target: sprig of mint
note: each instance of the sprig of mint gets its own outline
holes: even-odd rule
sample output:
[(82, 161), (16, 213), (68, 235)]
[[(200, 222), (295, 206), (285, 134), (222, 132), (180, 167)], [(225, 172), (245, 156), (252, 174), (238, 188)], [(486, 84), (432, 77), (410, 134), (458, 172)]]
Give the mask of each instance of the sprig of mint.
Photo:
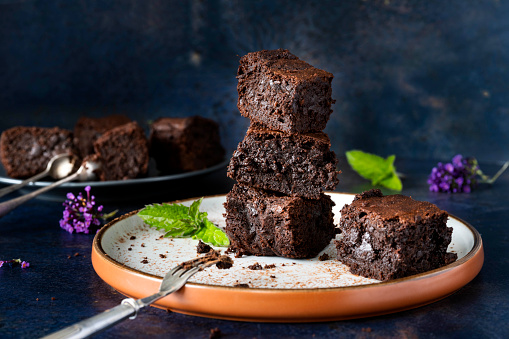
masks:
[(402, 183), (397, 173), (394, 165), (395, 155), (390, 155), (385, 159), (377, 155), (356, 150), (346, 152), (346, 156), (347, 160), (351, 167), (360, 175), (364, 178), (370, 180), (373, 186), (380, 185), (395, 191), (402, 191)]
[(200, 239), (205, 242), (215, 246), (228, 247), (230, 242), (226, 234), (207, 219), (207, 212), (199, 212), (199, 206), (201, 205), (203, 198), (193, 202), (189, 207), (181, 204), (166, 204), (168, 203), (148, 205), (137, 214), (142, 218), (145, 223), (154, 228), (165, 231), (165, 237), (170, 237), (181, 238), (190, 237), (193, 239)]

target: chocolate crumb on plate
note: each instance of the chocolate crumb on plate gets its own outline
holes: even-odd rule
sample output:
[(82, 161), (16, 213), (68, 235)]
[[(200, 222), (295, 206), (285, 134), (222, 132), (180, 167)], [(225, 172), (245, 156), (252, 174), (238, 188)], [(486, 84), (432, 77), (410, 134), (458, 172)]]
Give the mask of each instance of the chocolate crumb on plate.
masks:
[(266, 264), (264, 267), (264, 269), (271, 269), (276, 267), (276, 265), (274, 264)]
[(249, 284), (243, 283), (236, 283), (238, 284), (233, 285), (233, 287), (248, 288), (250, 287)]
[(206, 253), (211, 252), (209, 251), (213, 249), (211, 248), (212, 247), (205, 243), (200, 240), (199, 241), (197, 245), (197, 253), (201, 254), (202, 253)]
[(232, 267), (233, 265), (233, 261), (230, 257), (223, 255), (218, 259), (220, 260), (216, 265), (217, 268), (222, 269), (228, 269)]
[(329, 255), (326, 253), (322, 253), (324, 254), (320, 255), (318, 259), (320, 260), (318, 261), (324, 261), (329, 260)]
[(261, 270), (264, 268), (257, 262), (253, 264), (248, 266), (249, 269), (254, 270)]
[(203, 270), (206, 267), (210, 266), (214, 263), (220, 269), (230, 269), (233, 265), (233, 260), (229, 256), (225, 255), (221, 255), (220, 251), (218, 251), (211, 249), (208, 253), (203, 256), (184, 262), (181, 265), (183, 269), (189, 269), (201, 265), (206, 265), (199, 270)]

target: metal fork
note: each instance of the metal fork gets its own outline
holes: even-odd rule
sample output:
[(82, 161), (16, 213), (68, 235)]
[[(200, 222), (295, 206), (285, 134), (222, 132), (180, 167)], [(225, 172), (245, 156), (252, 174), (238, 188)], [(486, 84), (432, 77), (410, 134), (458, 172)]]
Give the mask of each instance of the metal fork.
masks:
[(187, 281), (192, 276), (199, 271), (220, 261), (221, 260), (216, 258), (204, 262), (205, 257), (200, 257), (184, 263), (175, 267), (166, 274), (157, 293), (141, 299), (137, 299), (129, 298), (122, 300), (121, 304), (100, 314), (84, 320), (44, 337), (43, 339), (68, 338), (86, 338), (110, 327), (128, 318), (134, 319), (140, 309), (151, 304), (164, 297), (180, 289)]

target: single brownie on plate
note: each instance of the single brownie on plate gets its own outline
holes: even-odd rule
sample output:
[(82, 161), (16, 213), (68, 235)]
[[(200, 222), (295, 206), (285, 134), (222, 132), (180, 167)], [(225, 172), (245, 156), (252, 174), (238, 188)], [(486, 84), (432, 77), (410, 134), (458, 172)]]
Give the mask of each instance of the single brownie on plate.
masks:
[(135, 122), (130, 122), (107, 131), (94, 142), (94, 149), (101, 163), (101, 168), (97, 173), (101, 181), (132, 179), (145, 176), (147, 172), (149, 159), (148, 148), (148, 142), (143, 129)]
[(340, 229), (342, 233), (342, 240), (335, 240), (338, 253), (338, 260), (349, 266), (352, 273), (363, 276), (384, 281), (408, 276), (432, 270), (448, 264), (456, 260), (458, 254), (446, 252), (451, 241), (452, 229), (446, 225), (448, 213), (440, 209), (435, 205), (428, 202), (417, 201), (404, 195), (389, 195), (385, 196), (377, 188), (355, 196), (353, 202), (344, 206), (341, 211)]
[(318, 132), (324, 129), (332, 111), (330, 106), (333, 102), (331, 84), (333, 77), (331, 73), (316, 68), (301, 60), (287, 50), (279, 49), (277, 50), (264, 50), (247, 54), (240, 59), (240, 65), (238, 69), (238, 107), (241, 114), (251, 120), (262, 124), (270, 129), (293, 133)]
[(151, 124), (149, 139), (150, 149), (150, 155), (156, 162), (158, 170), (163, 173), (172, 173), (193, 171), (207, 168), (220, 162), (224, 159), (225, 151), (221, 144), (218, 124), (213, 120), (197, 116), (181, 118), (162, 117), (156, 120)]
[(17, 126), (6, 130), (1, 134), (0, 141), (0, 158), (8, 176), (15, 178), (28, 178), (45, 170), (50, 159), (59, 154), (73, 152), (72, 132), (68, 130), (56, 127), (52, 128), (32, 127)]
[(81, 117), (74, 126), (74, 143), (79, 152), (80, 156), (83, 157), (94, 153), (94, 149), (93, 144), (102, 134), (111, 129), (127, 123), (131, 122), (131, 119), (124, 115), (118, 114), (113, 114), (108, 116), (98, 118), (86, 117)]
[(330, 150), (330, 141), (327, 135), (323, 133), (289, 134), (265, 129), (256, 124), (251, 124), (244, 139), (238, 146), (231, 159), (228, 169), (228, 176), (241, 183), (251, 186), (279, 192), (288, 195), (320, 200), (322, 190), (333, 190), (338, 183), (337, 174), (337, 160), (334, 152)]
[(225, 230), (231, 242), (231, 249), (239, 254), (269, 256), (280, 256), (290, 258), (309, 258), (315, 256), (328, 245), (335, 235), (335, 227), (333, 223), (332, 207), (334, 203), (328, 195), (322, 194), (320, 199), (314, 200), (288, 196), (283, 195), (239, 184), (235, 184), (232, 190), (227, 194), (225, 206), (226, 225)]

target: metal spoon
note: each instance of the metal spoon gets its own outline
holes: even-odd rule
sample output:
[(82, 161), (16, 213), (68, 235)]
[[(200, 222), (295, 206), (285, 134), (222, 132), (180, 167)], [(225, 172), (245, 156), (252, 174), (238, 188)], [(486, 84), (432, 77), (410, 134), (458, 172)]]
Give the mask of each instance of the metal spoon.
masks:
[[(82, 164), (78, 170), (72, 174), (68, 175), (71, 171), (67, 173), (68, 176), (58, 181), (22, 196), (0, 203), (0, 217), (6, 216), (6, 214), (25, 202), (31, 199), (64, 183), (77, 179), (81, 181), (95, 180), (96, 176), (94, 172), (100, 168), (100, 163), (90, 160), (84, 160)], [(63, 168), (68, 168), (69, 163), (64, 160), (64, 158), (61, 158)], [(51, 165), (54, 166), (59, 167), (57, 162), (57, 165)], [(65, 171), (60, 172), (65, 174)]]
[(50, 159), (45, 170), (17, 184), (14, 184), (4, 188), (0, 189), (0, 197), (15, 191), (27, 185), (32, 182), (34, 182), (47, 176), (50, 176), (54, 179), (58, 180), (66, 177), (71, 174), (74, 167), (76, 161), (76, 157), (66, 153), (57, 155)]

